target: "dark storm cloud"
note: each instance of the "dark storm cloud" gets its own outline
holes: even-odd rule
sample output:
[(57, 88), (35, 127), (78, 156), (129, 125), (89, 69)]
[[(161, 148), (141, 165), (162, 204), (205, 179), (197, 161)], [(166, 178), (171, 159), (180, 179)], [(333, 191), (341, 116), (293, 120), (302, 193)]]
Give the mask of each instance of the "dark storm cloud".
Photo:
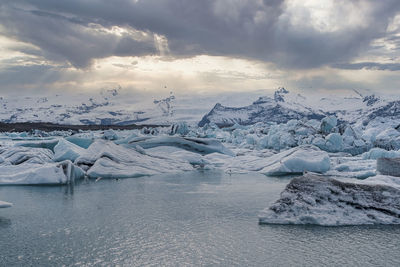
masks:
[(399, 71), (400, 69), (400, 63), (386, 63), (366, 62), (363, 62), (359, 63), (349, 63), (337, 64), (333, 65), (333, 67), (342, 69), (357, 70), (361, 69), (380, 70)]
[[(143, 55), (157, 53), (157, 46), (151, 37), (152, 33), (165, 36), (172, 56), (184, 57), (202, 54), (232, 56), (255, 59), (272, 62), (284, 67), (295, 68), (308, 68), (324, 65), (332, 65), (341, 62), (347, 62), (369, 48), (371, 40), (385, 36), (388, 22), (400, 9), (400, 1), (395, 0), (379, 1), (356, 0), (351, 2), (361, 5), (367, 3), (372, 6), (372, 12), (364, 19), (368, 25), (357, 27), (348, 27), (332, 32), (323, 32), (309, 26), (308, 21), (301, 22), (294, 26), (283, 15), (286, 3), (282, 0), (263, 1), (249, 0), (156, 0), (123, 1), (121, 0), (107, 1), (74, 0), (64, 1), (44, 0), (18, 1), (18, 5), (13, 1), (5, 1), (1, 4), (0, 23), (6, 27), (5, 34), (40, 47), (48, 57), (54, 60), (67, 60), (77, 67), (87, 67), (92, 59), (116, 55)], [(141, 39), (127, 34), (122, 37), (106, 32), (94, 31), (92, 23), (107, 28), (114, 26), (127, 27), (148, 33), (150, 37)], [(341, 0), (334, 2), (340, 6), (349, 2)]]
[[(19, 8), (9, 7), (2, 4), (0, 14), (1, 23), (5, 29), (6, 34), (21, 41), (31, 43), (39, 47), (42, 51), (42, 55), (49, 59), (59, 61), (66, 60), (79, 69), (90, 65), (92, 59), (105, 57), (115, 55), (119, 56), (138, 55), (145, 55), (157, 52), (153, 43), (153, 35), (141, 36), (141, 34), (129, 34), (125, 33), (118, 35), (105, 31), (94, 24), (94, 20), (86, 20), (75, 17), (71, 18), (61, 15), (44, 11), (29, 11)], [(22, 51), (30, 54), (38, 53), (38, 51), (33, 50), (34, 53), (25, 50)]]

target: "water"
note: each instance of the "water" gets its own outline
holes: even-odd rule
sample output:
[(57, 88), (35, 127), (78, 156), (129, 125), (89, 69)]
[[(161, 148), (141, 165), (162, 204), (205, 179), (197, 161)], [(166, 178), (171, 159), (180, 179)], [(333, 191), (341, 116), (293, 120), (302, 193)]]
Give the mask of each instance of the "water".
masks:
[(285, 178), (269, 178), (259, 174), (229, 175), (218, 172), (191, 172), (177, 175), (167, 175), (119, 180), (106, 180), (83, 182), (74, 187), (40, 186), (0, 186), (0, 199), (14, 203), (14, 207), (0, 210), (0, 266), (58, 266), (62, 265), (181, 266), (328, 266), (400, 266), (400, 226), (368, 226), (334, 227), (274, 225), (258, 225), (257, 214), (275, 200), (289, 180)]

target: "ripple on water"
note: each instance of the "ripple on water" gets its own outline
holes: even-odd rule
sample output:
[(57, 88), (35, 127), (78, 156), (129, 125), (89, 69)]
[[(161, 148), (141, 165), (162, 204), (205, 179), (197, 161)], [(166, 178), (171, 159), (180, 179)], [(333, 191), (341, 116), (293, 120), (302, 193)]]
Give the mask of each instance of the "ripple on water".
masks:
[(219, 172), (195, 172), (176, 175), (167, 175), (115, 181), (107, 180), (78, 184), (73, 190), (56, 187), (0, 187), (0, 196), (14, 203), (14, 208), (3, 210), (0, 219), (0, 266), (27, 265), (104, 265), (152, 266), (199, 265), (250, 266), (336, 266), (340, 265), (363, 266), (400, 266), (400, 226), (362, 226), (332, 227), (277, 225), (258, 225), (258, 212), (277, 199), (288, 180), (270, 178), (257, 174), (235, 174), (230, 176)]

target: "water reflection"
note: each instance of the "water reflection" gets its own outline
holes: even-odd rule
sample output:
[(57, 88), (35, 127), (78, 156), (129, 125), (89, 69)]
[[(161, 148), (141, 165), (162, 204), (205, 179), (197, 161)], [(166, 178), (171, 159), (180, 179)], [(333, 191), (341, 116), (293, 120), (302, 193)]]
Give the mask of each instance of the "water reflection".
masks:
[(10, 219), (3, 217), (0, 216), (0, 228), (6, 228), (10, 226), (11, 226), (12, 223)]
[(75, 183), (73, 182), (71, 183), (70, 183), (64, 186), (63, 187), (65, 197), (68, 198), (72, 197), (74, 195), (74, 191)]
[[(258, 174), (232, 175), (214, 171), (200, 171), (185, 173), (117, 180), (103, 179), (99, 181), (87, 180), (66, 186), (14, 187), (0, 188), (1, 198), (14, 203), (15, 207), (6, 211), (0, 219), (0, 266), (31, 265), (43, 266), (72, 265), (83, 265), (172, 266), (176, 265), (207, 266), (328, 266), (400, 266), (398, 250), (400, 246), (400, 226), (363, 226), (329, 227), (293, 225), (258, 225), (257, 213), (276, 200), (288, 181), (283, 178), (271, 178)], [(25, 262), (17, 261), (16, 254), (23, 253)]]

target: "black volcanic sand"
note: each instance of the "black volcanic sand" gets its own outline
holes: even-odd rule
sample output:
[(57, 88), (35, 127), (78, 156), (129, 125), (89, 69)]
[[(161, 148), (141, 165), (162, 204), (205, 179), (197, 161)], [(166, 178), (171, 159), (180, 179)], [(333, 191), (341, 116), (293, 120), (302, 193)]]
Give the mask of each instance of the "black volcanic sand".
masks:
[(77, 131), (82, 130), (86, 131), (91, 130), (93, 131), (98, 130), (106, 130), (110, 129), (119, 130), (126, 130), (141, 129), (147, 127), (167, 127), (170, 125), (138, 125), (134, 124), (128, 125), (67, 125), (48, 123), (32, 123), (28, 122), (24, 123), (0, 123), (0, 132), (24, 132), (34, 130), (38, 130), (46, 132), (57, 131), (70, 131), (68, 130)]

